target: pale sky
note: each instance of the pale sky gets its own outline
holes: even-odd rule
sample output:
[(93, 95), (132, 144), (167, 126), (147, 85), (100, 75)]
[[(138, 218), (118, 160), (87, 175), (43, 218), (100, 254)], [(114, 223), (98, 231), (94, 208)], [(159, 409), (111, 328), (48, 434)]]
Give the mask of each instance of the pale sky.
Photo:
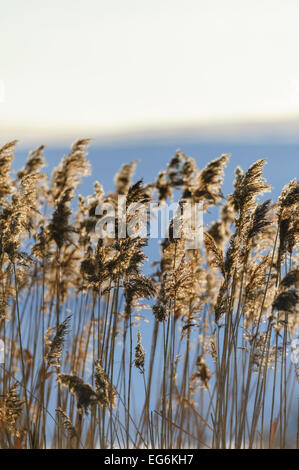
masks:
[(195, 123), (258, 119), (280, 119), (299, 116), (299, 0), (0, 0), (0, 125), (3, 133), (25, 128), (28, 133), (38, 131), (54, 135), (72, 129), (90, 129), (98, 134), (163, 126), (191, 125)]

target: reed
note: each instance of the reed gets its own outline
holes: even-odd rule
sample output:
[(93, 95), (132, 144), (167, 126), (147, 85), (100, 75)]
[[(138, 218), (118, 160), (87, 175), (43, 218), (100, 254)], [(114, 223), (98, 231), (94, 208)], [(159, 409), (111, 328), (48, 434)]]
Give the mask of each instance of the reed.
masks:
[[(29, 153), (25, 166), (12, 177), (11, 167), (17, 142), (11, 142), (0, 148), (0, 337), (5, 346), (4, 363), (0, 364), (0, 448), (275, 448), (298, 447), (299, 423), (297, 416), (299, 357), (291, 360), (291, 345), (299, 325), (299, 183), (295, 178), (284, 187), (277, 201), (260, 201), (260, 196), (272, 189), (263, 177), (264, 160), (257, 160), (246, 172), (237, 167), (232, 195), (225, 196), (221, 189), (226, 165), (231, 156), (224, 154), (200, 170), (195, 160), (178, 150), (153, 183), (133, 182), (136, 161), (123, 165), (115, 177), (115, 192), (105, 194), (100, 182), (95, 182), (92, 196), (84, 197), (77, 192), (78, 184), (91, 170), (87, 155), (88, 139), (80, 139), (74, 145), (49, 178), (42, 171), (45, 164), (44, 145)], [(201, 202), (204, 211), (214, 211), (218, 218), (205, 229), (203, 246), (186, 249), (188, 235), (182, 226), (181, 238), (174, 238), (175, 218), (170, 222), (169, 235), (161, 244), (160, 259), (152, 260), (151, 274), (145, 274), (147, 235), (131, 237), (127, 233), (121, 238), (99, 237), (96, 227), (101, 218), (96, 209), (99, 203), (108, 203), (116, 208), (118, 195), (126, 196), (126, 206), (156, 202), (164, 204), (176, 195), (180, 204)], [(120, 231), (121, 221), (117, 213), (116, 232)], [(135, 223), (131, 212), (127, 223)]]

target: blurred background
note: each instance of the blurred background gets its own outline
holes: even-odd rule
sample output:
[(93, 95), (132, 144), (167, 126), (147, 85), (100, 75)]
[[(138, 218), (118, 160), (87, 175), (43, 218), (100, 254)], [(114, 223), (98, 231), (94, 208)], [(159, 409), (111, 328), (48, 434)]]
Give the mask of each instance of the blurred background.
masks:
[(232, 162), (228, 172), (229, 180), (237, 163), (246, 167), (257, 158), (266, 157), (271, 165), (266, 169), (278, 194), (284, 184), (298, 172), (299, 64), (297, 58), (299, 7), (297, 0), (253, 0), (249, 2), (234, 0), (185, 0), (125, 0), (43, 0), (12, 0), (2, 3), (0, 22), (0, 144), (16, 137), (19, 141), (16, 164), (21, 164), (27, 151), (43, 143), (47, 145), (46, 153), (51, 171), (58, 157), (67, 152), (73, 140), (83, 137), (93, 137), (90, 156), (95, 176), (107, 190), (111, 189), (113, 175), (123, 161), (138, 159), (140, 163), (137, 174), (151, 178), (163, 167), (178, 147), (195, 157), (200, 167), (223, 152), (232, 152)]

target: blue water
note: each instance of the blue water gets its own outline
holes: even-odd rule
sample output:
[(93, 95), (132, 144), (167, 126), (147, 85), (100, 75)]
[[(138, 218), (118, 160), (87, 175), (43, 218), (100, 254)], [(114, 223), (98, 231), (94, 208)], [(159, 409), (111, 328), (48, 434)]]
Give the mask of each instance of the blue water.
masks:
[[(179, 148), (186, 154), (195, 158), (199, 168), (203, 168), (208, 162), (224, 153), (231, 153), (232, 157), (226, 169), (223, 187), (223, 192), (225, 196), (232, 193), (235, 167), (240, 166), (244, 171), (259, 158), (266, 158), (268, 163), (264, 170), (264, 175), (268, 183), (272, 185), (272, 192), (265, 194), (264, 198), (277, 199), (284, 185), (294, 178), (299, 176), (299, 144), (258, 143), (250, 142), (238, 143), (230, 142), (198, 142), (172, 138), (168, 140), (164, 139), (154, 141), (122, 142), (112, 142), (104, 145), (96, 142), (90, 146), (88, 157), (92, 166), (92, 175), (84, 178), (77, 191), (85, 196), (93, 193), (93, 183), (96, 179), (102, 184), (106, 192), (114, 190), (113, 177), (122, 164), (135, 160), (139, 160), (134, 180), (142, 178), (145, 183), (153, 182), (156, 178), (159, 171), (166, 168), (168, 162), (175, 152)], [(64, 146), (57, 149), (54, 144), (45, 149), (47, 167), (44, 171), (50, 175), (62, 156), (69, 152), (69, 146)], [(152, 326), (152, 314), (150, 310), (140, 312), (149, 319), (149, 323), (142, 322), (140, 326), (144, 345), (149, 357)], [(18, 147), (13, 167), (16, 170), (23, 166), (29, 149)], [(151, 242), (145, 251), (151, 259), (151, 262), (159, 257), (159, 245), (156, 240)], [(137, 377), (134, 388), (136, 395), (143, 394), (143, 383), (141, 377)], [(145, 268), (148, 273), (151, 269), (150, 262)], [(209, 224), (210, 220), (208, 215), (203, 223)], [(36, 141), (36, 147), (43, 143)], [(295, 421), (291, 420), (291, 424), (295, 425)]]
[[(79, 190), (83, 195), (92, 194), (92, 183), (96, 178), (103, 184), (105, 191), (113, 190), (113, 176), (122, 164), (134, 160), (139, 160), (136, 173), (136, 179), (143, 178), (145, 183), (153, 181), (160, 170), (164, 169), (174, 152), (179, 148), (186, 154), (195, 158), (197, 163), (200, 168), (204, 167), (208, 162), (224, 153), (231, 153), (232, 157), (226, 171), (223, 189), (224, 195), (231, 192), (235, 169), (239, 164), (245, 171), (256, 159), (266, 158), (268, 162), (264, 172), (266, 178), (273, 187), (273, 197), (277, 197), (285, 184), (291, 179), (299, 175), (299, 143), (295, 144), (262, 143), (246, 142), (242, 143), (200, 142), (178, 139), (177, 141), (173, 139), (165, 140), (129, 142), (119, 142), (102, 145), (95, 143), (90, 145), (89, 156), (93, 171), (90, 177), (85, 178)], [(69, 150), (68, 146), (56, 148), (54, 144), (46, 148), (45, 153), (48, 164), (46, 172), (51, 173), (53, 169), (58, 163), (62, 155), (66, 154)], [(23, 165), (26, 154), (29, 149), (18, 147), (14, 164), (15, 170)], [(36, 148), (42, 142), (36, 141)]]
[[(225, 172), (224, 182), (222, 190), (225, 196), (231, 193), (233, 189), (234, 172), (238, 165), (245, 171), (258, 159), (265, 158), (268, 163), (264, 169), (264, 176), (272, 187), (272, 192), (264, 194), (264, 199), (277, 199), (284, 185), (294, 178), (299, 176), (299, 144), (273, 143), (262, 143), (246, 142), (240, 143), (230, 142), (203, 142), (192, 140), (172, 137), (171, 139), (164, 139), (124, 142), (119, 141), (102, 144), (95, 142), (90, 144), (88, 157), (92, 166), (92, 174), (84, 178), (77, 191), (85, 196), (93, 193), (93, 181), (98, 180), (103, 186), (106, 193), (114, 190), (113, 178), (123, 163), (139, 160), (134, 180), (143, 179), (144, 183), (149, 183), (155, 180), (160, 170), (165, 169), (170, 159), (178, 148), (195, 159), (199, 168), (203, 168), (208, 162), (224, 153), (232, 154)], [(47, 167), (43, 170), (50, 176), (53, 168), (57, 166), (62, 156), (69, 152), (71, 143), (57, 149), (54, 144), (49, 146), (45, 150), (45, 155), (47, 162)], [(15, 161), (13, 166), (16, 170), (23, 166), (29, 149), (17, 148)], [(158, 241), (152, 241), (146, 251), (148, 256), (158, 258)], [(217, 211), (212, 210), (212, 215), (206, 214), (204, 220), (206, 226), (217, 217)], [(36, 148), (43, 142), (36, 141)]]

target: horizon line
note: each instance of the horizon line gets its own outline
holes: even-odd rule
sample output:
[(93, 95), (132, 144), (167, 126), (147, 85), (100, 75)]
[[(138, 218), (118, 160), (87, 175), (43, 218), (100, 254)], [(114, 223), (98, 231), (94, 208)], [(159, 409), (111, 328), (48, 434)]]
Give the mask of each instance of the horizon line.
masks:
[(139, 126), (113, 127), (102, 129), (92, 126), (69, 126), (62, 128), (58, 125), (46, 126), (38, 126), (30, 125), (2, 126), (1, 139), (6, 141), (16, 139), (22, 144), (28, 145), (33, 144), (51, 144), (56, 143), (60, 145), (69, 143), (81, 138), (90, 138), (94, 142), (105, 144), (112, 142), (137, 142), (143, 140), (165, 140), (177, 137), (189, 140), (218, 141), (230, 141), (243, 142), (250, 138), (254, 138), (261, 142), (270, 140), (293, 143), (299, 142), (299, 115), (290, 117), (275, 116), (253, 119), (205, 121), (182, 123), (163, 123), (159, 125), (143, 124)]

